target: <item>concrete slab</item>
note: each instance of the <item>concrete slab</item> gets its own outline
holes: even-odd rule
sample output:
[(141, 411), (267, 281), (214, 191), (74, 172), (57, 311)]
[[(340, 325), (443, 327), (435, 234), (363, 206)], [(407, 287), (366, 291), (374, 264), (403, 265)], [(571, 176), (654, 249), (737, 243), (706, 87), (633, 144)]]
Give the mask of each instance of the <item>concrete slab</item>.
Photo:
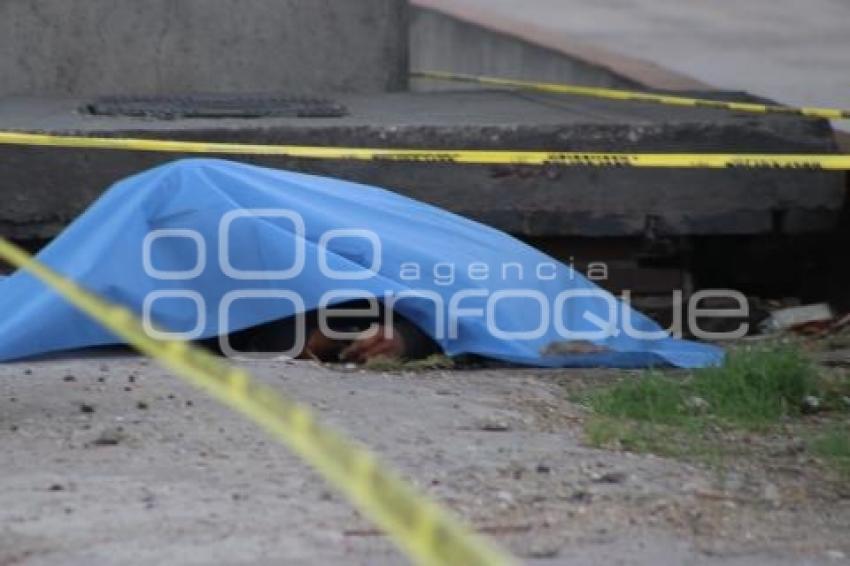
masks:
[(407, 0), (360, 0), (351, 3), (328, 0), (186, 0), (6, 0), (0, 7), (0, 95), (155, 94), (197, 92), (275, 92), (300, 93), (337, 91), (370, 92), (405, 89), (407, 82)]
[[(727, 473), (656, 457), (591, 449), (582, 444), (582, 410), (568, 401), (564, 385), (610, 380), (615, 372), (514, 370), (391, 374), (345, 371), (303, 363), (251, 363), (250, 368), (261, 380), (310, 404), (321, 418), (375, 449), (385, 461), (529, 564), (564, 565), (605, 564), (653, 565), (663, 563), (723, 566), (834, 564), (841, 552), (850, 553), (845, 534), (850, 508), (825, 484), (806, 484), (807, 476), (742, 465)], [(106, 357), (0, 365), (0, 478), (0, 563), (39, 566), (149, 565), (405, 564), (389, 542), (316, 475), (258, 429), (143, 359), (112, 354)], [(776, 494), (769, 501), (763, 495), (768, 489)]]
[[(637, 103), (614, 103), (583, 98), (486, 91), (479, 92), (413, 93), (336, 97), (352, 114), (339, 119), (243, 119), (151, 120), (85, 116), (78, 111), (86, 99), (7, 98), (0, 101), (0, 129), (71, 134), (312, 145), (430, 148), (502, 148), (577, 151), (818, 153), (837, 150), (828, 123), (787, 117), (756, 117), (706, 109), (669, 108)], [(751, 170), (642, 170), (575, 168), (530, 168), (391, 163), (325, 162), (259, 157), (248, 161), (376, 184), (480, 220), (510, 232), (528, 236), (641, 236), (650, 224), (656, 234), (754, 234), (827, 230), (831, 228), (844, 199), (844, 175), (824, 172)], [(112, 183), (128, 175), (180, 156), (126, 152), (7, 147), (0, 148), (0, 231), (20, 239), (52, 237)]]
[[(510, 20), (492, 22), (492, 13), (486, 23), (461, 11), (458, 16), (436, 9), (423, 8), (421, 4), (411, 10), (411, 68), (415, 70), (439, 70), (478, 75), (510, 77), (534, 81), (571, 83), (612, 88), (637, 89), (645, 87), (635, 73), (630, 73), (626, 66), (602, 57), (598, 50), (587, 52), (563, 41), (544, 41), (540, 35), (534, 34), (530, 38)], [(412, 79), (411, 88), (421, 91), (456, 90), (465, 86), (474, 90), (477, 85), (430, 80)], [(674, 82), (673, 86), (682, 87), (682, 83)], [(689, 83), (690, 88), (697, 86)]]
[[(582, 58), (586, 61), (602, 64), (624, 75), (653, 86), (675, 88), (676, 75), (724, 89), (741, 89), (794, 105), (850, 107), (850, 91), (847, 78), (850, 74), (850, 34), (846, 23), (850, 20), (850, 4), (842, 0), (814, 0), (803, 3), (792, 0), (753, 0), (737, 3), (682, 2), (678, 0), (642, 0), (587, 3), (581, 0), (526, 0), (520, 4), (515, 0), (413, 0), (413, 4), (440, 10), (471, 22)], [(850, 129), (850, 121), (838, 123), (845, 130)], [(659, 75), (652, 67), (667, 70)]]

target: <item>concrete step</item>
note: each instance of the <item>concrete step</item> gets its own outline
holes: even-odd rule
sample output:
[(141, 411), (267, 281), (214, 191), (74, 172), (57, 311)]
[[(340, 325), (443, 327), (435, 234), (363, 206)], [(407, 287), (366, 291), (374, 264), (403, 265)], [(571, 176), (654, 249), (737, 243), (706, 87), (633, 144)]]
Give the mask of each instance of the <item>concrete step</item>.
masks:
[[(829, 123), (792, 117), (740, 115), (715, 110), (662, 107), (648, 104), (611, 102), (577, 97), (495, 91), (334, 95), (334, 100), (348, 108), (350, 115), (338, 118), (191, 119), (165, 120), (92, 116), (79, 112), (90, 99), (0, 98), (0, 130), (42, 131), (60, 134), (137, 137), (275, 144), (425, 148), (477, 148), (581, 151), (822, 153), (837, 151)], [(831, 172), (752, 170), (655, 170), (498, 166), (326, 161), (280, 158), (239, 158), (240, 160), (376, 184), (471, 217), (507, 231), (529, 237), (593, 236), (698, 235), (793, 233), (832, 229), (845, 196), (844, 174)], [(0, 232), (18, 238), (49, 238), (58, 232), (116, 180), (181, 156), (170, 154), (2, 146), (0, 152)], [(733, 93), (720, 94), (738, 100), (747, 97)], [(695, 93), (715, 97), (719, 93)]]

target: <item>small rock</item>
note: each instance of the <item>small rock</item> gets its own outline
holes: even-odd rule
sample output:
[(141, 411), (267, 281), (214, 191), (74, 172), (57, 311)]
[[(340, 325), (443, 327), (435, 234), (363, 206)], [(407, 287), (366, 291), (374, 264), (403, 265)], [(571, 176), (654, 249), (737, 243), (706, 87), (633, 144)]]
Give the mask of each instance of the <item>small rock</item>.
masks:
[(136, 383), (136, 376), (131, 374), (131, 375), (128, 376), (128, 382), (132, 384), (132, 383)]
[(766, 483), (763, 489), (763, 497), (767, 502), (776, 507), (780, 506), (782, 502), (781, 494), (777, 486), (771, 483)]
[(822, 405), (821, 400), (815, 396), (810, 395), (803, 398), (800, 409), (803, 414), (810, 415), (820, 412)]
[(583, 490), (578, 490), (569, 497), (569, 501), (572, 503), (577, 503), (586, 504), (592, 502), (593, 496), (590, 492)]
[(510, 424), (504, 421), (486, 419), (486, 420), (481, 421), (478, 425), (479, 430), (490, 432), (506, 432), (511, 430)]
[(514, 496), (510, 493), (506, 491), (499, 491), (496, 495), (497, 499), (502, 503), (508, 505), (512, 505), (515, 501)]
[(550, 474), (552, 470), (551, 471), (551, 467), (545, 464), (539, 464), (536, 468), (536, 472), (539, 474)]
[(70, 375), (64, 375), (63, 380), (65, 382), (76, 382), (77, 380), (76, 376), (68, 374)]
[(610, 485), (626, 483), (628, 476), (625, 472), (613, 471), (598, 476), (593, 479), (594, 483), (607, 484), (612, 484)]
[(96, 446), (115, 446), (126, 440), (126, 435), (123, 429), (119, 427), (115, 428), (104, 429), (100, 434), (92, 443)]
[(555, 543), (546, 544), (537, 542), (539, 543), (533, 543), (524, 554), (526, 558), (537, 559), (552, 559), (558, 557), (561, 551), (561, 549), (559, 545)]
[(52, 484), (48, 489), (48, 491), (53, 492), (57, 492), (64, 491), (65, 489), (64, 485), (58, 484)]
[(136, 405), (137, 410), (147, 410), (149, 409), (149, 405), (148, 403), (143, 401), (139, 401)]
[(25, 369), (23, 373), (25, 374), (23, 375), (32, 375), (33, 373), (34, 372), (30, 369)]
[(80, 412), (84, 414), (91, 414), (95, 413), (95, 408), (93, 405), (86, 403), (81, 403), (79, 406)]
[(701, 397), (697, 396), (692, 396), (685, 401), (685, 406), (688, 411), (694, 414), (705, 414), (709, 412), (711, 407), (709, 402), (705, 399)]

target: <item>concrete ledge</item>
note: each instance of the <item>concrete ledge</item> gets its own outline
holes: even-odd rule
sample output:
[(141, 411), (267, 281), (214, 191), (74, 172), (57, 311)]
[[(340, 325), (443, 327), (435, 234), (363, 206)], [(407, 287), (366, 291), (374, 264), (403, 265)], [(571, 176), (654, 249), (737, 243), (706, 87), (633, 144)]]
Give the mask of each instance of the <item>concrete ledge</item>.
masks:
[[(470, 91), (450, 93), (408, 93), (338, 97), (352, 111), (349, 117), (334, 119), (294, 119), (146, 120), (84, 116), (77, 112), (84, 99), (0, 99), (0, 130), (42, 131), (54, 133), (281, 144), (426, 148), (475, 148), (583, 151), (823, 153), (837, 150), (833, 133), (827, 122), (784, 117), (756, 117), (706, 109), (669, 108), (637, 103), (617, 103), (574, 97), (504, 92)], [(649, 229), (661, 234), (761, 234), (824, 231), (833, 227), (844, 199), (844, 175), (830, 172), (757, 170), (657, 170), (492, 166), (295, 160), (279, 158), (238, 159), (246, 161), (376, 184), (480, 220), (507, 231), (526, 236), (641, 236)], [(50, 238), (113, 182), (141, 170), (180, 157), (176, 155), (0, 146), (0, 232), (19, 238)]]

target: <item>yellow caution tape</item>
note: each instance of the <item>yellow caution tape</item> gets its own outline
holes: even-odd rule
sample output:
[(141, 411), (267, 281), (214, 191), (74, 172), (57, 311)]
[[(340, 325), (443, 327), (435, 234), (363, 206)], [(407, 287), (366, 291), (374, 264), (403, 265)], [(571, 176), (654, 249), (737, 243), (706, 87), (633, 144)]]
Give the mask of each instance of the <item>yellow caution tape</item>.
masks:
[(188, 154), (227, 155), (256, 155), (328, 160), (380, 161), (456, 164), (563, 166), (657, 168), (772, 168), (788, 169), (850, 170), (850, 155), (840, 154), (702, 154), (668, 153), (555, 152), (549, 151), (425, 149), (400, 149), (267, 145), (126, 138), (86, 137), (10, 132), (0, 132), (0, 144), (10, 145), (157, 152)]
[(107, 302), (53, 271), (10, 242), (0, 237), (0, 257), (12, 264), (28, 271), (82, 311), (139, 350), (264, 428), (284, 443), (345, 495), (361, 512), (383, 528), (399, 547), (418, 565), (506, 565), (514, 563), (487, 540), (469, 530), (450, 514), (417, 492), (394, 473), (381, 466), (371, 452), (354, 444), (336, 432), (319, 423), (309, 408), (283, 396), (273, 389), (257, 382), (249, 374), (200, 349), (182, 342), (160, 341), (149, 336), (135, 316), (128, 309)]
[(761, 114), (781, 114), (830, 119), (850, 119), (850, 110), (812, 107), (793, 107), (755, 103), (733, 102), (615, 89), (564, 84), (547, 83), (454, 73), (433, 71), (420, 71), (411, 73), (411, 77), (418, 78), (470, 83), (489, 86), (505, 87), (542, 92), (574, 95), (623, 101), (645, 102), (666, 105), (690, 107), (700, 107)]

